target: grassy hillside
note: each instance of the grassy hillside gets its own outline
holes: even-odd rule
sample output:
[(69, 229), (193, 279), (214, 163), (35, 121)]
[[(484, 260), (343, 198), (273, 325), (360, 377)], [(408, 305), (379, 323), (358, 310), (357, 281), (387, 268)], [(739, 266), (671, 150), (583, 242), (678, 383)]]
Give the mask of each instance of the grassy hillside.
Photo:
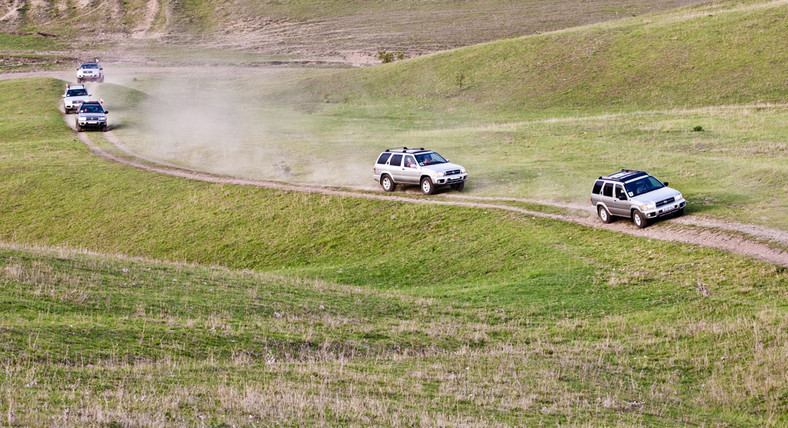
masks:
[[(516, 115), (550, 110), (552, 114), (574, 110), (620, 110), (664, 108), (749, 103), (785, 103), (788, 99), (788, 89), (785, 84), (785, 71), (788, 67), (788, 45), (782, 42), (788, 38), (788, 6), (783, 2), (756, 1), (738, 2), (728, 1), (694, 6), (663, 13), (541, 35), (498, 41), (437, 54), (383, 67), (368, 68), (338, 77), (342, 90), (379, 97), (413, 99), (447, 108), (464, 108)], [(323, 91), (332, 88), (320, 86)]]
[[(42, 79), (0, 83), (0, 157), (0, 241), (65, 248), (55, 253), (7, 248), (0, 250), (1, 358), (7, 372), (0, 382), (0, 411), (5, 423), (121, 424), (212, 423), (244, 424), (275, 419), (287, 424), (331, 423), (514, 424), (584, 422), (588, 423), (784, 423), (786, 276), (786, 270), (711, 250), (642, 239), (508, 213), (465, 208), (427, 207), (194, 182), (141, 172), (93, 157), (63, 124), (55, 104), (63, 82)], [(73, 255), (67, 248), (252, 270), (241, 272), (138, 260)]]
[(412, 56), (496, 39), (553, 30), (636, 15), (698, 2), (694, 0), (625, 1), (607, 0), (587, 2), (532, 0), (515, 2), (507, 0), (477, 0), (458, 2), (431, 2), (404, 0), (382, 2), (330, 0), (313, 1), (193, 0), (176, 1), (144, 0), (73, 2), (29, 1), (0, 3), (0, 31), (27, 30), (44, 31), (75, 39), (79, 48), (117, 42), (119, 38), (132, 33), (137, 38), (165, 38), (174, 40), (226, 45), (269, 52), (294, 51), (302, 55), (333, 56), (337, 51), (358, 50), (373, 54), (382, 49), (403, 51)]
[[(693, 276), (709, 269), (701, 286), (682, 285), (645, 272), (617, 271), (603, 279), (565, 283), (558, 294), (544, 290), (546, 275), (529, 275), (507, 284), (435, 293), (392, 290), (386, 292), (312, 279), (285, 278), (267, 274), (56, 251), (23, 249), (0, 246), (0, 358), (5, 370), (0, 382), (0, 422), (11, 425), (158, 425), (381, 424), (453, 425), (612, 424), (721, 424), (778, 426), (787, 422), (784, 406), (786, 391), (786, 274), (761, 265), (732, 284), (702, 262), (683, 266), (682, 275)], [(646, 242), (635, 243), (645, 254)], [(503, 294), (517, 298), (500, 302)]]
[[(466, 190), (475, 194), (540, 198), (585, 203), (591, 178), (624, 168), (644, 169), (668, 181), (689, 196), (690, 211), (783, 228), (788, 228), (788, 161), (785, 144), (788, 91), (784, 83), (788, 60), (787, 5), (773, 2), (719, 2), (651, 16), (530, 37), (500, 41), (391, 64), (357, 70), (321, 72), (286, 91), (275, 99), (282, 105), (294, 105), (298, 112), (279, 122), (268, 119), (277, 115), (259, 106), (272, 95), (242, 83), (244, 93), (260, 93), (249, 111), (259, 111), (252, 122), (263, 123), (276, 130), (265, 143), (276, 142), (295, 158), (317, 154), (322, 159), (343, 158), (352, 152), (370, 159), (386, 146), (431, 147), (468, 168), (473, 177)], [(367, 185), (367, 176), (343, 174), (331, 182), (348, 185)], [(313, 179), (306, 175), (294, 178), (307, 181)], [(254, 141), (243, 147), (254, 150)]]
[[(64, 82), (52, 79), (0, 81), (0, 338), (0, 425), (214, 425), (665, 425), (788, 425), (788, 270), (716, 250), (638, 238), (509, 212), (355, 199), (189, 181), (132, 169), (93, 156), (65, 125), (56, 107)], [(228, 118), (262, 125), (249, 141), (224, 138), (201, 155), (215, 163), (231, 164), (276, 144), (288, 160), (312, 156), (361, 163), (368, 181), (368, 162), (382, 146), (429, 145), (469, 167), (473, 175), (468, 192), (586, 200), (590, 177), (623, 166), (641, 166), (669, 180), (689, 197), (691, 211), (786, 227), (788, 110), (777, 67), (785, 64), (784, 32), (770, 18), (784, 17), (785, 7), (766, 2), (723, 2), (675, 13), (497, 43), (371, 69), (343, 71), (309, 70), (309, 94), (280, 88), (303, 82), (292, 70), (233, 78), (203, 85), (192, 75), (145, 74), (126, 78), (108, 66), (108, 74), (148, 93), (109, 83), (101, 85), (116, 135), (136, 149), (160, 144), (141, 111), (153, 100), (176, 131), (207, 132), (231, 99)], [(665, 37), (689, 43), (670, 52), (706, 47), (680, 74), (658, 49), (676, 48)], [(598, 63), (579, 55), (598, 39), (602, 47)], [(197, 17), (215, 3), (181, 2)], [(579, 57), (546, 62), (563, 45)], [(554, 82), (547, 90), (522, 84), (535, 76)], [(198, 33), (214, 31), (209, 21), (183, 22)], [(709, 84), (703, 92), (685, 90), (698, 83), (713, 83), (710, 73), (730, 87)], [(756, 50), (760, 43), (775, 44), (773, 58)], [(507, 69), (521, 55), (538, 62)], [(159, 80), (173, 85), (172, 93), (154, 91)], [(284, 164), (301, 180), (299, 164)], [(605, 65), (622, 57), (618, 72)], [(741, 37), (744, 28), (753, 32), (749, 43)], [(764, 78), (747, 78), (751, 66)], [(575, 68), (595, 72), (595, 81)], [(385, 2), (402, 8), (414, 2)]]

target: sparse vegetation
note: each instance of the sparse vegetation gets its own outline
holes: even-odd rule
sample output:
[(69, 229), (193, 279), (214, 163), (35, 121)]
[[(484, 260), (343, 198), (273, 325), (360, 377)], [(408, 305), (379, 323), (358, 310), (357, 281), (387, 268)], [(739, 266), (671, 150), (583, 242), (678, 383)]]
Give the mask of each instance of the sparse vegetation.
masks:
[[(97, 0), (89, 2), (74, 2), (68, 7), (55, 7), (49, 2), (26, 2), (25, 13), (18, 20), (12, 19), (0, 23), (0, 31), (45, 31), (73, 41), (75, 49), (96, 48), (94, 33), (113, 35), (100, 43), (122, 43), (123, 50), (139, 44), (161, 45), (157, 40), (162, 34), (169, 40), (175, 39), (182, 43), (201, 45), (208, 39), (212, 45), (253, 48), (268, 54), (283, 54), (281, 40), (299, 48), (284, 55), (303, 59), (303, 48), (317, 55), (328, 51), (368, 50), (373, 46), (396, 46), (405, 52), (420, 54), (518, 35), (526, 35), (619, 18), (619, 11), (612, 12), (610, 8), (617, 7), (623, 15), (635, 15), (698, 2), (702, 0), (634, 0), (623, 6), (616, 0), (602, 0), (578, 4), (573, 0), (514, 2), (503, 0), (473, 0), (455, 3), (448, 7), (443, 3), (408, 0), (381, 2), (334, 0), (322, 0), (318, 7), (313, 1), (201, 0), (163, 1), (131, 0), (117, 1)], [(130, 42), (125, 35), (143, 32), (153, 39)], [(17, 2), (0, 2), (0, 16), (6, 14)]]
[(396, 60), (400, 60), (404, 59), (404, 52), (389, 52), (385, 50), (380, 50), (377, 54), (382, 63), (390, 63)]
[(455, 79), (457, 86), (457, 92), (461, 91), (465, 82), (465, 75), (463, 72), (459, 72), (455, 75)]
[(32, 50), (56, 50), (63, 47), (60, 40), (56, 38), (42, 36), (34, 33), (20, 34), (0, 33), (0, 49), (7, 51)]

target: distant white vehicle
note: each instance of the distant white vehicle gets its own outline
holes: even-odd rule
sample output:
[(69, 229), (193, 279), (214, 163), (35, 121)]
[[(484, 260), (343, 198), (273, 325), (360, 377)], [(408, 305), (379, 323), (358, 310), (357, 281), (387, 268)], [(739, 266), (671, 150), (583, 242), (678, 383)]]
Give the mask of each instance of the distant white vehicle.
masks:
[(89, 93), (84, 85), (67, 85), (65, 92), (62, 97), (63, 97), (65, 113), (69, 113), (77, 111), (84, 101), (89, 101), (92, 94)]
[(103, 68), (96, 62), (86, 62), (81, 65), (77, 71), (77, 82), (80, 83), (87, 81), (92, 81), (102, 83), (104, 80)]

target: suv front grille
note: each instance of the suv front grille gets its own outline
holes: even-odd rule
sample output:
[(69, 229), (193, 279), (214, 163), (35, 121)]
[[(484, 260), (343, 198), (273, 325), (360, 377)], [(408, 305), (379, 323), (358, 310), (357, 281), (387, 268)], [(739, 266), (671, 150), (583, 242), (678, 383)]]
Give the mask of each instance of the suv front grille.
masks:
[(460, 174), (460, 170), (450, 170), (445, 172), (445, 175), (451, 175)]
[(672, 197), (658, 202), (656, 203), (656, 207), (660, 207), (664, 205), (669, 204), (675, 201), (675, 198)]

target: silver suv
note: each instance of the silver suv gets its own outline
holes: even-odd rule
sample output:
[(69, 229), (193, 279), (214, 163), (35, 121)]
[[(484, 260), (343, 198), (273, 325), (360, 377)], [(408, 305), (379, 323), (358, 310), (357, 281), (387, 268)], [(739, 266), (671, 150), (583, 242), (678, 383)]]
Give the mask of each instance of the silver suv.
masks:
[(652, 176), (642, 171), (623, 169), (619, 172), (601, 177), (594, 183), (591, 195), (591, 203), (595, 206), (600, 219), (605, 223), (610, 223), (614, 216), (630, 218), (640, 228), (645, 228), (650, 220), (672, 214), (683, 215), (686, 202), (681, 193), (669, 187), (667, 182), (662, 183)]
[(380, 154), (373, 168), (373, 178), (388, 192), (393, 192), (398, 184), (405, 184), (420, 185), (422, 192), (427, 195), (434, 194), (436, 187), (447, 186), (459, 191), (463, 189), (468, 176), (464, 167), (451, 163), (436, 152), (422, 148), (418, 149), (411, 149), (403, 148), (388, 149)]
[(77, 132), (82, 132), (86, 128), (98, 128), (105, 132), (108, 130), (107, 119), (106, 115), (110, 112), (105, 110), (104, 109), (101, 102), (97, 101), (85, 101), (80, 105), (75, 122)]
[(65, 93), (63, 94), (65, 114), (78, 110), (82, 103), (89, 100), (91, 96), (84, 85), (67, 85)]

